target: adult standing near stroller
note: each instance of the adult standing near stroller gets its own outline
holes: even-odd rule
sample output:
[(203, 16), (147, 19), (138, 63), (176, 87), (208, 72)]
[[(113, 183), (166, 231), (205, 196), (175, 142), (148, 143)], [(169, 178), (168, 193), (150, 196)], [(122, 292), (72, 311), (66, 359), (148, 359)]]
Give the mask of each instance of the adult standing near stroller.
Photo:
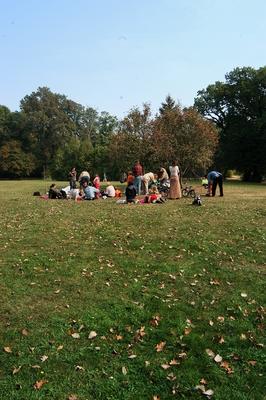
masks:
[(179, 180), (180, 173), (179, 168), (176, 161), (175, 161), (171, 164), (173, 165), (169, 167), (170, 173), (170, 190), (168, 198), (171, 199), (180, 199), (182, 196), (181, 192), (180, 179)]
[(165, 168), (161, 167), (159, 171), (158, 177), (158, 181), (159, 180), (161, 184), (165, 183), (169, 180), (169, 176)]
[(134, 185), (136, 189), (137, 195), (140, 195), (141, 193), (141, 185), (142, 181), (143, 169), (141, 165), (139, 159), (134, 165), (132, 170), (134, 177)]
[(219, 187), (220, 193), (221, 198), (223, 195), (223, 177), (221, 173), (217, 171), (210, 171), (207, 176), (209, 188), (211, 185), (212, 195), (214, 197), (216, 193), (216, 188), (218, 183)]
[(70, 189), (76, 189), (76, 183), (77, 173), (75, 167), (73, 167), (69, 173), (69, 181)]

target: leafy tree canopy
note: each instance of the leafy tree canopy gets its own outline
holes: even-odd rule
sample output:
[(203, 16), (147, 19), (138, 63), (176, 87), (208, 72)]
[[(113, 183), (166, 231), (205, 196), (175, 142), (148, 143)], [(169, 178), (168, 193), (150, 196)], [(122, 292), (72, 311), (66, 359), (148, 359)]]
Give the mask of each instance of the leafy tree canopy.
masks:
[(217, 126), (220, 130), (220, 143), (219, 150), (217, 154), (217, 162), (225, 168), (236, 169), (242, 172), (245, 180), (251, 180), (260, 181), (266, 172), (266, 67), (256, 69), (249, 67), (237, 68), (225, 75), (225, 82), (217, 82), (198, 92), (195, 102), (195, 106), (199, 112), (217, 124)]

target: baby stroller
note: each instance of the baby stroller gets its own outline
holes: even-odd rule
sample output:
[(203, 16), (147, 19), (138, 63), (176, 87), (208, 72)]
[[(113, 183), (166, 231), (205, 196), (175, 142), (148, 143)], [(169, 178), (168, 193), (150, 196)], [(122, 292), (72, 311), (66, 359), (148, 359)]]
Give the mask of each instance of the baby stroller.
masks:
[(170, 182), (169, 180), (166, 180), (162, 181), (158, 181), (156, 185), (159, 192), (163, 197), (167, 197), (169, 193), (170, 189)]

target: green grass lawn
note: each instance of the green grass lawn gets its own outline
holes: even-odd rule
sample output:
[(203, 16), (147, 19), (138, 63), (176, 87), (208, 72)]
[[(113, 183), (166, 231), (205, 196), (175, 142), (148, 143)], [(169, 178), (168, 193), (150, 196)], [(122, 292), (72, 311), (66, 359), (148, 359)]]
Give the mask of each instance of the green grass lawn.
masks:
[(263, 317), (265, 298), (265, 253), (266, 187), (262, 185), (246, 185), (238, 182), (225, 184), (225, 197), (203, 198), (203, 207), (191, 206), (191, 200), (168, 201), (165, 205), (117, 205), (112, 199), (78, 203), (64, 200), (45, 201), (32, 196), (33, 191), (44, 191), (44, 183), (40, 181), (21, 181), (17, 182), (0, 182), (1, 225), (0, 230), (0, 344), (0, 400), (54, 399), (58, 400), (113, 399), (176, 399), (257, 400), (265, 398), (265, 351)]

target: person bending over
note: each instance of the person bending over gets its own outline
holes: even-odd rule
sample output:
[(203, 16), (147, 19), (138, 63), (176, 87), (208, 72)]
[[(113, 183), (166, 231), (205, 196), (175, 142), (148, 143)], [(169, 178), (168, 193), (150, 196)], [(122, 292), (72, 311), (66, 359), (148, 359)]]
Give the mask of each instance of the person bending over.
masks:
[(217, 171), (210, 171), (207, 176), (209, 188), (211, 188), (212, 196), (214, 197), (216, 193), (216, 189), (218, 183), (219, 186), (220, 195), (222, 198), (223, 194), (223, 177), (221, 173)]

